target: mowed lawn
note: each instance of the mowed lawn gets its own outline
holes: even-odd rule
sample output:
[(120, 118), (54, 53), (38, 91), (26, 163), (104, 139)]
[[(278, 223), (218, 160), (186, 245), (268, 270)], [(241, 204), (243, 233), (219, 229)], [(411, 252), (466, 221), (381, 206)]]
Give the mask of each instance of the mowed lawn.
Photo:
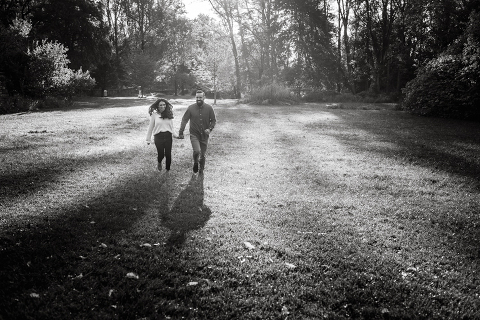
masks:
[[(396, 110), (390, 105), (348, 105), (338, 108), (321, 104), (303, 104), (296, 106), (254, 106), (222, 101), (215, 107), (218, 121), (211, 137), (205, 174), (193, 175), (190, 139), (174, 140), (172, 170), (168, 173), (156, 171), (156, 149), (144, 143), (148, 122), (147, 108), (155, 100), (119, 98), (86, 98), (78, 101), (75, 108), (0, 116), (0, 319), (480, 319), (480, 123), (418, 117)], [(176, 131), (189, 100), (173, 99)]]

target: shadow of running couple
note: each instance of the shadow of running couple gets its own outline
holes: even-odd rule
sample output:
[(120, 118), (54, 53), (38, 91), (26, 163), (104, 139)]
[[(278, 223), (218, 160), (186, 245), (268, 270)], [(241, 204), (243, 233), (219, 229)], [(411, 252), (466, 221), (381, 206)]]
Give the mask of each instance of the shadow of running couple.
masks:
[(166, 212), (162, 209), (160, 209), (162, 224), (172, 231), (166, 243), (167, 247), (170, 248), (180, 247), (185, 243), (187, 234), (189, 232), (204, 227), (211, 215), (211, 211), (208, 207), (204, 205), (204, 190), (203, 185), (204, 179), (203, 174), (198, 175), (193, 174), (186, 188), (179, 194), (170, 210)]

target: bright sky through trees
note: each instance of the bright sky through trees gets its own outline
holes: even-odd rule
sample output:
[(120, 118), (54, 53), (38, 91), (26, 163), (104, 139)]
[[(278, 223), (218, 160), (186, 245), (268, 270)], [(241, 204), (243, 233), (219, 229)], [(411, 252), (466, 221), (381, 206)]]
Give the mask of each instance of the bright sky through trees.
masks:
[(211, 5), (208, 0), (183, 0), (187, 14), (188, 19), (193, 19), (197, 17), (199, 14), (203, 14), (208, 15), (212, 17), (214, 16), (213, 10), (211, 7)]

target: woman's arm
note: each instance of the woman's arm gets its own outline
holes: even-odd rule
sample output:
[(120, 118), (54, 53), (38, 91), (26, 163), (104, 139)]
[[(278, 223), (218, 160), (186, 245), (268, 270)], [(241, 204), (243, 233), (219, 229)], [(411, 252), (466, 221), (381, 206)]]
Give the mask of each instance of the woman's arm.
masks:
[(151, 142), (151, 137), (155, 123), (155, 114), (153, 114), (150, 116), (150, 120), (148, 129), (146, 138), (147, 144), (150, 144)]

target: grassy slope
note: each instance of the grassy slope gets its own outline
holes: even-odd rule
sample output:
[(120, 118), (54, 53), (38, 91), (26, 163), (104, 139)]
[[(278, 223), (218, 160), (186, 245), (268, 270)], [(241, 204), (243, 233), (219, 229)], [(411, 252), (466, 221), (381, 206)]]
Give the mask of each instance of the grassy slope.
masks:
[[(148, 119), (144, 115), (149, 101), (113, 99), (101, 99), (102, 109), (97, 107), (98, 100), (83, 101), (79, 109), (1, 116), (0, 257), (0, 314), (6, 319), (136, 319), (193, 318), (217, 319), (420, 318), (479, 318), (480, 302), (479, 248), (480, 132), (479, 124), (447, 120), (418, 118), (381, 107), (376, 110), (330, 109), (315, 104), (287, 107), (217, 105), (218, 123), (212, 138), (204, 178), (191, 175), (191, 149), (188, 139), (174, 141), (174, 161), (170, 174), (155, 172), (155, 150), (143, 144)], [(177, 128), (186, 103), (174, 101)], [(256, 246), (247, 250), (245, 240)], [(139, 279), (125, 277), (132, 271)]]

